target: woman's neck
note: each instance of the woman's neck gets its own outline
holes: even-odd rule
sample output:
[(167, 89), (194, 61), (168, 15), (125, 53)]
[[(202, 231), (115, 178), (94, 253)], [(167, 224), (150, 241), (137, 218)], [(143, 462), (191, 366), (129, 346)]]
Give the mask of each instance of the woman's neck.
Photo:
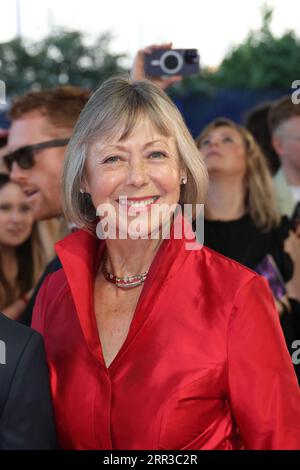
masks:
[(106, 245), (108, 254), (107, 263), (107, 270), (117, 276), (122, 277), (140, 274), (148, 270), (163, 240), (161, 237), (158, 239), (151, 239), (149, 235), (149, 239), (139, 239), (135, 240), (130, 238), (124, 239), (106, 239)]
[(243, 181), (239, 181), (235, 179), (220, 180), (211, 178), (209, 185), (208, 195), (205, 206), (205, 217), (209, 220), (219, 220), (226, 221), (235, 220), (240, 218), (246, 213), (245, 202), (245, 189)]

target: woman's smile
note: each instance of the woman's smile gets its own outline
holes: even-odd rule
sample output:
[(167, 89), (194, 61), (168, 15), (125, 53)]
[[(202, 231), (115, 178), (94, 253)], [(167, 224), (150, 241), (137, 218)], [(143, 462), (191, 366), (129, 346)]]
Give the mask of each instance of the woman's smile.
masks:
[(119, 203), (122, 207), (126, 207), (128, 210), (132, 208), (135, 208), (147, 210), (151, 209), (152, 205), (156, 203), (160, 198), (160, 196), (156, 195), (157, 196), (143, 197), (129, 198), (125, 196), (121, 196), (117, 199), (118, 205)]

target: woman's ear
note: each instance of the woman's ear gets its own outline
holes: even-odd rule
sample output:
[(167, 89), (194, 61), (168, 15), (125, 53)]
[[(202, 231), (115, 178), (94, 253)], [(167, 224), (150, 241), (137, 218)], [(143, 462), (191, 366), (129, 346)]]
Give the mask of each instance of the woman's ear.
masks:
[(180, 180), (180, 184), (186, 184), (187, 182), (187, 175), (185, 170), (182, 170), (181, 173)]
[(81, 182), (80, 187), (80, 192), (81, 194), (88, 193), (88, 194), (90, 193), (89, 188), (89, 186), (87, 182), (85, 177), (84, 177)]

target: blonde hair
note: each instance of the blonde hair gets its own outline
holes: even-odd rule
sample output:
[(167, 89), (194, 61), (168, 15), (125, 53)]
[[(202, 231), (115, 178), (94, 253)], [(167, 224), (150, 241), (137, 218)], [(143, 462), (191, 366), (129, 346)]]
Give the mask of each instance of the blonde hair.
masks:
[(245, 146), (247, 161), (247, 167), (245, 191), (245, 207), (255, 225), (263, 231), (269, 231), (279, 225), (280, 221), (280, 215), (277, 210), (274, 196), (272, 180), (267, 164), (266, 160), (259, 146), (252, 135), (243, 127), (236, 124), (228, 118), (218, 118), (205, 127), (196, 139), (197, 148), (200, 148), (202, 140), (211, 132), (217, 128), (222, 127), (229, 127), (236, 130), (242, 138)]
[(203, 203), (206, 195), (208, 180), (206, 167), (178, 109), (162, 90), (146, 80), (134, 82), (126, 78), (117, 77), (106, 80), (92, 96), (80, 115), (69, 143), (64, 164), (63, 177), (63, 206), (66, 218), (80, 227), (85, 227), (93, 231), (96, 213), (90, 199), (79, 192), (85, 177), (84, 169), (89, 146), (95, 139), (107, 141), (119, 135), (119, 140), (123, 139), (131, 133), (141, 116), (146, 116), (157, 129), (161, 133), (166, 136), (172, 135), (175, 139), (181, 163), (187, 174), (187, 184), (181, 186), (179, 204), (190, 204)]

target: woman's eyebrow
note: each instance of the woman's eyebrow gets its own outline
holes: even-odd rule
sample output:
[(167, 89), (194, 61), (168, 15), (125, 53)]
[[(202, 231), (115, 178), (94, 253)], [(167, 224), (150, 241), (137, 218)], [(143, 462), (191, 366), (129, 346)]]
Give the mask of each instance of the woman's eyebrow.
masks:
[(158, 139), (155, 140), (147, 142), (144, 146), (144, 148), (146, 148), (154, 144), (158, 144), (156, 143), (162, 144), (166, 144), (166, 140)]
[(126, 149), (126, 146), (121, 144), (108, 144), (104, 146), (103, 145), (103, 149), (102, 147), (101, 150), (110, 149), (110, 148), (115, 149), (123, 150)]
[(223, 131), (221, 134), (221, 136), (232, 136), (235, 134), (231, 131), (229, 130), (227, 131)]

